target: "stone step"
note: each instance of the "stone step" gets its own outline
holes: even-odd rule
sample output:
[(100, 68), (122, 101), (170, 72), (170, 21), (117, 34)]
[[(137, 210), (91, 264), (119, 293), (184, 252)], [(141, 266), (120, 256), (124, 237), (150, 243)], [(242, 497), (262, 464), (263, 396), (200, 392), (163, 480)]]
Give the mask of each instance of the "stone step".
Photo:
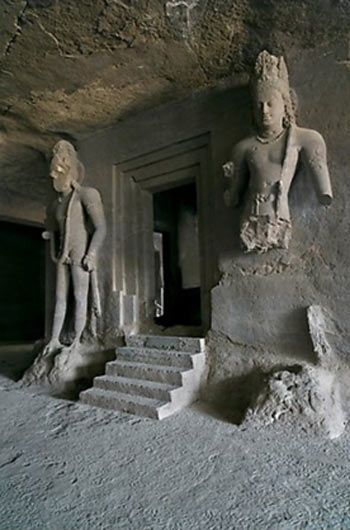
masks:
[(94, 378), (94, 387), (80, 394), (82, 402), (97, 406), (126, 412), (137, 415), (160, 419), (165, 418), (197, 400), (200, 394), (200, 389), (206, 368), (205, 342), (203, 338), (141, 335), (126, 338), (127, 346), (116, 348), (116, 359), (107, 363), (105, 375)]
[(183, 381), (183, 374), (191, 370), (186, 369), (182, 369), (179, 367), (172, 367), (160, 365), (155, 365), (144, 363), (132, 362), (115, 360), (117, 361), (109, 362), (106, 366), (106, 375), (116, 375), (136, 379), (143, 379), (153, 381), (166, 383), (178, 386), (182, 385)]
[(139, 396), (135, 396), (93, 387), (80, 393), (80, 398), (83, 403), (99, 407), (121, 411), (141, 416), (145, 416), (157, 419), (161, 419), (173, 413), (171, 403), (165, 403), (161, 401)]
[(181, 387), (177, 387), (167, 384), (151, 381), (134, 379), (123, 377), (105, 375), (94, 378), (94, 387), (112, 391), (117, 391), (121, 393), (143, 396), (148, 398), (166, 401), (171, 401), (171, 397), (178, 391), (181, 390)]
[(199, 355), (199, 354), (184, 352), (179, 352), (175, 350), (163, 350), (152, 348), (121, 347), (120, 347), (116, 351), (117, 360), (123, 360), (133, 362), (139, 362), (143, 363), (179, 367), (191, 369), (193, 366), (192, 355)]
[(127, 346), (136, 347), (145, 347), (154, 349), (169, 350), (176, 350), (180, 352), (189, 352), (195, 353), (204, 352), (205, 348), (205, 338), (189, 337), (163, 336), (141, 335), (134, 335), (126, 338)]

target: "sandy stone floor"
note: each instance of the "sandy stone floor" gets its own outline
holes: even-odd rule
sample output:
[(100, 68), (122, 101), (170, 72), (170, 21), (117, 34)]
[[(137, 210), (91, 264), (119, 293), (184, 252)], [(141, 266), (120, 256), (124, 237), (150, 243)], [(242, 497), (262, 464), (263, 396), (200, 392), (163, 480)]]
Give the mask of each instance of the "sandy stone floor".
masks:
[(214, 416), (202, 407), (194, 407), (161, 422), (98, 409), (20, 390), (2, 380), (0, 390), (1, 416), (0, 493), (0, 530), (105, 530), (138, 529), (142, 530), (291, 529), (350, 529), (350, 432), (337, 441), (332, 442), (283, 425), (262, 429), (237, 427)]

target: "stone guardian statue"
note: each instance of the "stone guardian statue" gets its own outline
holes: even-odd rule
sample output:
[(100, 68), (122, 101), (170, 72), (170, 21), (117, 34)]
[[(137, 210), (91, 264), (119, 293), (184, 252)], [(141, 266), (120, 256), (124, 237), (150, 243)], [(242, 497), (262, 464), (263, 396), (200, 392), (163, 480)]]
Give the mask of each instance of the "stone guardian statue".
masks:
[[(96, 269), (98, 253), (106, 234), (106, 225), (103, 207), (100, 195), (96, 189), (82, 186), (84, 175), (84, 168), (73, 145), (62, 139), (54, 146), (50, 169), (50, 176), (58, 198), (47, 208), (46, 230), (42, 236), (50, 242), (50, 251), (52, 259), (56, 264), (56, 281), (55, 304), (52, 329), (48, 342), (39, 341), (34, 349), (38, 354), (33, 364), (24, 374), (22, 381), (23, 385), (39, 384), (49, 387), (56, 392), (77, 392), (81, 380), (89, 380), (101, 373), (109, 355), (99, 337), (93, 333), (92, 340), (81, 341), (82, 335), (87, 323), (90, 310), (90, 321), (101, 316), (101, 311)], [(66, 321), (73, 329), (73, 339), (69, 345), (68, 335), (63, 329)]]
[(244, 209), (240, 232), (241, 241), (245, 251), (262, 253), (274, 248), (288, 248), (292, 230), (288, 201), (288, 195), (299, 159), (311, 175), (321, 204), (330, 205), (333, 196), (327, 164), (325, 143), (321, 135), (314, 130), (302, 128), (296, 125), (286, 65), (283, 57), (276, 57), (263, 50), (258, 56), (252, 78), (252, 91), (256, 133), (240, 141), (233, 149), (231, 161), (224, 165), (224, 175), (230, 179), (230, 184), (225, 193), (225, 201), (228, 206), (238, 206), (246, 188)]
[(50, 241), (51, 256), (56, 265), (56, 292), (55, 307), (51, 337), (45, 349), (45, 353), (49, 353), (62, 347), (60, 338), (67, 311), (69, 287), (71, 282), (74, 298), (74, 339), (71, 348), (78, 346), (87, 321), (89, 291), (91, 295), (91, 304), (92, 310), (97, 317), (101, 316), (100, 301), (96, 275), (97, 255), (106, 234), (106, 223), (100, 194), (96, 189), (82, 186), (81, 183), (84, 177), (84, 168), (78, 157), (73, 145), (62, 139), (54, 146), (50, 169), (50, 176), (55, 190), (58, 194), (57, 199), (50, 206), (47, 211), (46, 231), (42, 236)]

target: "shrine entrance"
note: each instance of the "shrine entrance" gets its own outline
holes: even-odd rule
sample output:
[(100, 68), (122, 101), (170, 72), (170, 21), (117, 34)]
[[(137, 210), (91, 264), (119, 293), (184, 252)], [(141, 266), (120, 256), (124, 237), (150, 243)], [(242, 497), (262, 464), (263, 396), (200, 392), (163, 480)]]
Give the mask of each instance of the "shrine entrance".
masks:
[(196, 194), (196, 183), (192, 183), (153, 194), (154, 230), (155, 265), (155, 315), (154, 319), (157, 324), (168, 327), (174, 325), (201, 326), (200, 287), (200, 273), (198, 227), (198, 218)]
[[(113, 277), (114, 290), (119, 300), (119, 319), (121, 328), (134, 333), (153, 330), (156, 334), (161, 328), (182, 327), (196, 327), (199, 334), (208, 329), (210, 316), (210, 297), (212, 259), (209, 224), (209, 212), (205, 205), (208, 201), (208, 135), (204, 134), (199, 136), (141, 156), (115, 166), (113, 190), (114, 206), (114, 248)], [(187, 332), (182, 329), (179, 333)]]

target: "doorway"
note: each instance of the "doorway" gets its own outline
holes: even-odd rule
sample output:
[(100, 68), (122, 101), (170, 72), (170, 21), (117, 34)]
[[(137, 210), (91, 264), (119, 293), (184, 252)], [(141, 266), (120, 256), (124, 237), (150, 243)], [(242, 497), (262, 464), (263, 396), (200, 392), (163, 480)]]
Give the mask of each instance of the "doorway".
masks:
[(210, 134), (204, 133), (197, 136), (168, 145), (117, 164), (114, 168), (112, 186), (113, 205), (112, 242), (112, 295), (116, 305), (117, 326), (127, 333), (158, 333), (172, 328), (171, 333), (188, 334), (204, 333), (210, 326), (210, 292), (214, 282), (214, 264), (215, 258), (211, 237), (211, 224), (212, 176), (210, 172)]
[(19, 342), (34, 341), (44, 336), (45, 318), (45, 246), (41, 236), (42, 229), (37, 227), (23, 225), (0, 220), (0, 342)]
[(153, 194), (154, 242), (155, 254), (155, 300), (156, 310), (154, 319), (157, 324), (167, 327), (179, 325), (188, 326), (201, 326), (200, 270), (199, 251), (198, 222), (196, 184), (195, 182), (159, 192)]

